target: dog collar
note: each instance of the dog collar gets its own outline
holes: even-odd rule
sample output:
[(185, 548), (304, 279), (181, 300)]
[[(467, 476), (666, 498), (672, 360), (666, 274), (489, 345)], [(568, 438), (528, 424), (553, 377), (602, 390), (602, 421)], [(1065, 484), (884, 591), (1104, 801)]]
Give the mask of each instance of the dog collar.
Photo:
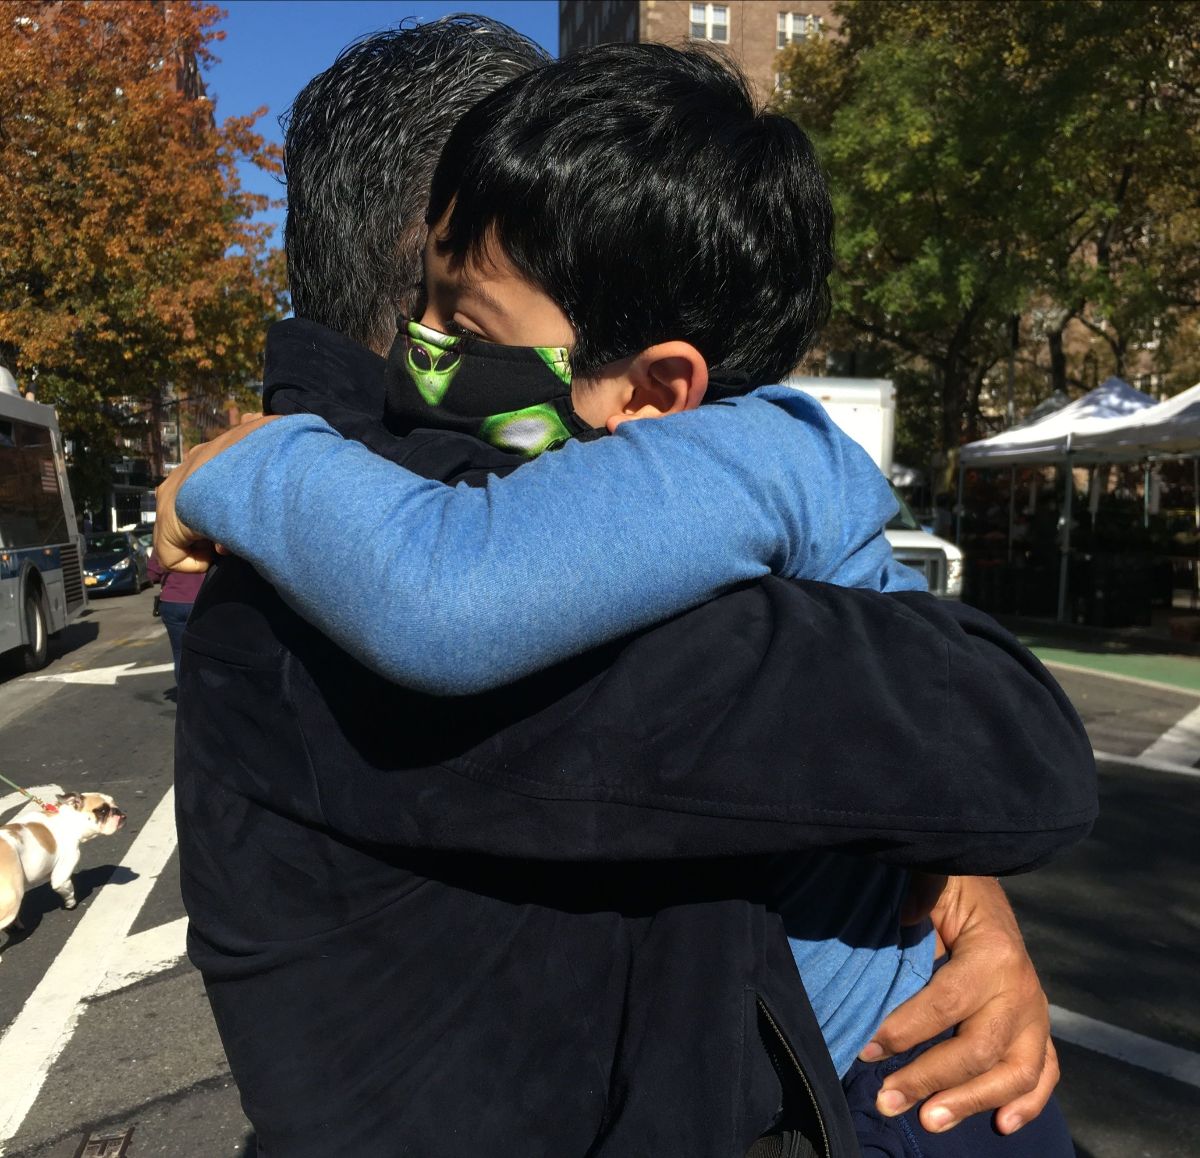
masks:
[(43, 812), (51, 815), (56, 814), (59, 810), (58, 806), (54, 804), (42, 801), (31, 793), (6, 777), (0, 773), (0, 781), (8, 785), (39, 807)]

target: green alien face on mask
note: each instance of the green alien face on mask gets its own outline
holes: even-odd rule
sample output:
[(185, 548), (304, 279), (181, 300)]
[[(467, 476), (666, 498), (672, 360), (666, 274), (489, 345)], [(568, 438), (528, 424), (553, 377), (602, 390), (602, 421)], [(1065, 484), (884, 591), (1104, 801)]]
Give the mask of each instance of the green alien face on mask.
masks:
[(462, 362), (461, 354), (457, 347), (459, 340), (456, 336), (444, 335), (424, 327), (414, 325), (409, 327), (405, 365), (408, 373), (424, 400), (431, 406), (437, 406), (442, 400)]
[(592, 430), (571, 405), (572, 374), (567, 347), (519, 347), (491, 343), (474, 336), (447, 335), (416, 322), (409, 322), (394, 344), (388, 360), (386, 422), (393, 433), (407, 433), (420, 428), (452, 430), (478, 438), (506, 452), (532, 457)]

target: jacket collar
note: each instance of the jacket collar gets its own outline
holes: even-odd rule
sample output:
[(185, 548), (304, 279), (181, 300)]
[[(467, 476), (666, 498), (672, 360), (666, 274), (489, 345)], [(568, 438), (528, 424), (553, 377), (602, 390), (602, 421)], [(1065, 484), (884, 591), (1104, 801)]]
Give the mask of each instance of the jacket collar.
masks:
[(273, 414), (314, 413), (336, 425), (349, 414), (368, 417), (382, 422), (386, 395), (386, 359), (332, 329), (303, 318), (291, 318), (270, 325), (266, 341), (263, 402), (265, 411)]

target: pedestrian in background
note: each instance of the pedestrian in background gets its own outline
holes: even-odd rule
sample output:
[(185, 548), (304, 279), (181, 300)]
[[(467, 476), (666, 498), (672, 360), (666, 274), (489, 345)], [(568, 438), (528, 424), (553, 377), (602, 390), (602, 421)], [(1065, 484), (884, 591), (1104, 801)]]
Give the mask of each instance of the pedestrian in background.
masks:
[(176, 682), (178, 684), (180, 658), (183, 632), (197, 594), (204, 579), (204, 574), (189, 574), (166, 571), (159, 563), (153, 553), (148, 562), (148, 569), (151, 580), (157, 584), (161, 584), (161, 591), (156, 601), (156, 605), (171, 644)]

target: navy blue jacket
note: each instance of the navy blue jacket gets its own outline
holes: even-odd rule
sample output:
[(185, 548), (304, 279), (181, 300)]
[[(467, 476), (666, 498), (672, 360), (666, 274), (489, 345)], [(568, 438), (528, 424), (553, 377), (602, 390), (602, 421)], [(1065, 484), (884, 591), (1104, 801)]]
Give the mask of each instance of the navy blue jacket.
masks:
[[(745, 587), (657, 628), (484, 696), (440, 701), (385, 684), (299, 619), (246, 563), (225, 560), (203, 588), (184, 639), (176, 754), (182, 884), (191, 924), (188, 950), (202, 972), (244, 1105), (268, 1158), (506, 1155), (738, 1158), (783, 1115), (828, 1156), (858, 1153), (838, 1084), (770, 902), (769, 855), (791, 849), (831, 848), (942, 871), (1000, 873), (1034, 866), (1087, 832), (1096, 811), (1094, 765), (1080, 722), (1044, 668), (984, 615), (922, 595), (890, 596), (773, 579)], [(438, 431), (395, 438), (382, 426), (382, 360), (322, 328), (301, 322), (275, 328), (268, 347), (267, 400), (274, 411), (316, 410), (346, 435), (429, 477), (480, 479), (512, 462), (475, 441)], [(661, 687), (690, 689), (664, 705)]]

